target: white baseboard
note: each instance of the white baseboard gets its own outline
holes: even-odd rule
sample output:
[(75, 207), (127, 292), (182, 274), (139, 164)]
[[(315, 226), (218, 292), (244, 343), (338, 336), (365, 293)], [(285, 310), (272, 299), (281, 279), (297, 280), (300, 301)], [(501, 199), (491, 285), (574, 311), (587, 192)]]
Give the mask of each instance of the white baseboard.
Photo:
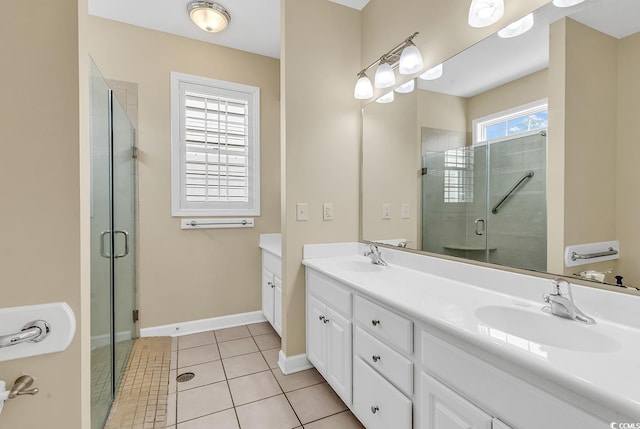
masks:
[(312, 368), (314, 367), (307, 359), (305, 353), (288, 357), (287, 357), (282, 350), (280, 350), (278, 364), (280, 369), (284, 375), (288, 375), (297, 372)]
[[(91, 350), (101, 347), (105, 346), (109, 344), (111, 340), (109, 334), (105, 334), (101, 335), (91, 336)], [(126, 341), (132, 339), (132, 333), (128, 331), (125, 331), (116, 333), (116, 343)]]
[(184, 322), (140, 329), (140, 337), (170, 336), (173, 337), (192, 334), (206, 331), (262, 322), (267, 321), (261, 311), (250, 312), (224, 316)]

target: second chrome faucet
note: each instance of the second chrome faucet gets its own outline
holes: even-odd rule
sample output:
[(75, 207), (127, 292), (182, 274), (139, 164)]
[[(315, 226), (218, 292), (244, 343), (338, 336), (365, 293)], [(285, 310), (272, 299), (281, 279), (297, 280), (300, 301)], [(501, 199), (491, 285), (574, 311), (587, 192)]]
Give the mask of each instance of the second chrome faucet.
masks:
[[(579, 321), (588, 324), (595, 324), (595, 320), (592, 318), (584, 314), (575, 304), (572, 293), (571, 285), (567, 280), (558, 278), (553, 281), (553, 292), (542, 295), (545, 302), (551, 304), (547, 307), (543, 307), (543, 312), (546, 308), (552, 314), (557, 316)], [(567, 295), (563, 294), (561, 288), (562, 283), (567, 285)]]
[(382, 259), (380, 251), (376, 245), (370, 245), (369, 251), (364, 252), (364, 256), (370, 257), (369, 258), (371, 259), (371, 263), (376, 265), (387, 266), (387, 263)]

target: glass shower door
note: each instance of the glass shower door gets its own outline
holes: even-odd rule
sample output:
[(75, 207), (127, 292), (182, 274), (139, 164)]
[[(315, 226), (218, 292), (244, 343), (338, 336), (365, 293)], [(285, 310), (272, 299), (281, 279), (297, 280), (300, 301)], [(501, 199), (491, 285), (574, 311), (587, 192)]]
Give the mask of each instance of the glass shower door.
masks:
[(114, 396), (128, 358), (135, 332), (133, 313), (135, 306), (136, 261), (135, 254), (135, 166), (133, 155), (135, 140), (134, 129), (121, 106), (94, 63), (90, 60), (90, 134), (91, 156), (91, 369), (91, 411), (92, 429), (104, 427)]

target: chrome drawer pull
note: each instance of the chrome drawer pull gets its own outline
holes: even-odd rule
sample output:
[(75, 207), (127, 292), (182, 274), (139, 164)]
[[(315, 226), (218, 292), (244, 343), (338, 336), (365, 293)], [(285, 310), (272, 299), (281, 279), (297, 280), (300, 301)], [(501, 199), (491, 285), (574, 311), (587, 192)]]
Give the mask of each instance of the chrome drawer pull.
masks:
[(374, 362), (377, 362), (382, 358), (378, 355), (374, 355), (373, 354), (372, 359)]
[(325, 324), (330, 322), (330, 320), (326, 318), (325, 317), (323, 321)]
[(319, 320), (322, 321), (326, 320), (325, 319), (325, 316), (321, 315), (320, 317), (319, 315)]
[(372, 321), (372, 325), (375, 326), (379, 325), (380, 324), (380, 320), (375, 319), (373, 320)]
[(371, 406), (371, 411), (374, 415), (375, 414), (379, 411), (379, 407), (377, 406)]

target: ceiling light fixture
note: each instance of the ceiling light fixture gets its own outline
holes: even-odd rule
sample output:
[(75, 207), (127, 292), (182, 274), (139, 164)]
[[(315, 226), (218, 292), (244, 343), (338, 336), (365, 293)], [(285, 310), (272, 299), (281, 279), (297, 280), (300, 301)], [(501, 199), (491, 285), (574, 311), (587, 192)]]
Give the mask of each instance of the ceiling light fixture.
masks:
[(519, 36), (525, 33), (533, 28), (534, 22), (534, 18), (532, 13), (519, 20), (518, 20), (504, 28), (498, 32), (498, 36), (502, 38), (511, 38)]
[(553, 5), (560, 8), (571, 7), (578, 4), (583, 2), (585, 0), (553, 0)]
[(400, 93), (410, 93), (414, 90), (415, 86), (415, 79), (412, 79), (399, 86), (395, 89), (395, 92)]
[(469, 9), (468, 22), (470, 26), (475, 28), (484, 27), (494, 24), (502, 18), (504, 14), (504, 0), (473, 0)]
[(413, 42), (413, 39), (420, 33), (416, 32), (395, 47), (381, 56), (375, 61), (363, 69), (357, 74), (358, 78), (354, 92), (355, 99), (370, 99), (373, 95), (373, 88), (369, 89), (371, 82), (367, 76), (366, 71), (377, 65), (374, 79), (375, 88), (388, 88), (396, 85), (396, 78), (394, 70), (397, 66), (401, 74), (411, 74), (419, 72), (423, 66), (423, 60), (420, 52)]
[(225, 29), (228, 25), (231, 19), (230, 15), (224, 7), (217, 3), (210, 1), (192, 1), (186, 6), (191, 19), (194, 23), (203, 30), (212, 33), (219, 32)]
[(439, 78), (443, 75), (443, 64), (438, 64), (438, 65), (426, 71), (418, 77), (421, 79), (426, 80), (435, 80)]

